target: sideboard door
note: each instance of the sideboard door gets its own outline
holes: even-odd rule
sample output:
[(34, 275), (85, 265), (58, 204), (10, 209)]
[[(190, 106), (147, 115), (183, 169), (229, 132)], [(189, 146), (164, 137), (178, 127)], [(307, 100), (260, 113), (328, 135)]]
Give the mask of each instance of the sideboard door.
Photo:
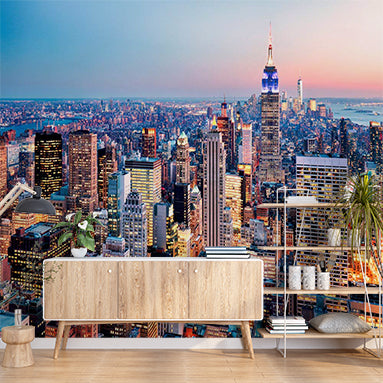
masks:
[(188, 263), (184, 261), (163, 261), (161, 260), (135, 261), (119, 262), (119, 318), (124, 319), (158, 320), (165, 319), (187, 319), (188, 315)]
[(196, 319), (235, 320), (246, 319), (262, 319), (263, 315), (263, 275), (262, 262), (242, 260), (222, 260), (212, 261), (193, 261), (189, 262), (189, 319)]
[(117, 276), (118, 262), (112, 261), (96, 261), (86, 259), (77, 261), (64, 261), (56, 260), (45, 263), (45, 275), (49, 275), (49, 279), (44, 282), (44, 317), (47, 319), (92, 319), (96, 320), (109, 319), (117, 319)]

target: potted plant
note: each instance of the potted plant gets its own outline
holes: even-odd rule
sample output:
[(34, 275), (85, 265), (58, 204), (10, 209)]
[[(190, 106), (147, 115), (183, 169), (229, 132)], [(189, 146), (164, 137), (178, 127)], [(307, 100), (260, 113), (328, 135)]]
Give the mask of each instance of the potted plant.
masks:
[(383, 232), (383, 202), (380, 187), (375, 177), (367, 173), (364, 173), (357, 176), (350, 177), (346, 185), (343, 189), (334, 205), (333, 215), (340, 211), (340, 218), (344, 229), (348, 230), (349, 240), (352, 255), (356, 249), (360, 254), (361, 247), (361, 243), (364, 243), (365, 256), (368, 261), (372, 256), (381, 279), (383, 275), (381, 241), (381, 236)]
[(85, 219), (81, 211), (77, 211), (76, 213), (71, 213), (66, 216), (66, 221), (57, 223), (54, 228), (63, 228), (64, 230), (57, 243), (60, 245), (69, 239), (71, 242), (71, 252), (74, 257), (84, 257), (88, 250), (95, 251), (94, 229), (94, 225), (97, 224), (103, 225), (90, 213)]

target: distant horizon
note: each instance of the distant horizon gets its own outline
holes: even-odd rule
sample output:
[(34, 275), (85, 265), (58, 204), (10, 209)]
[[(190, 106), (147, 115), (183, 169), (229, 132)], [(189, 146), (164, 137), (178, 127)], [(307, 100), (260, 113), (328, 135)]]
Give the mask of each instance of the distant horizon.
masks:
[(379, 0), (345, 0), (313, 2), (271, 0), (247, 1), (159, 1), (15, 0), (1, 0), (0, 8), (0, 98), (5, 99), (92, 99), (125, 98), (127, 92), (139, 98), (177, 98), (214, 98), (224, 94), (245, 95), (231, 97), (244, 98), (260, 93), (262, 73), (266, 63), (269, 40), (269, 24), (272, 23), (273, 59), (279, 74), (280, 90), (286, 90), (288, 95), (296, 98), (298, 77), (303, 79), (303, 98), (368, 98), (383, 97), (383, 28), (383, 2)]

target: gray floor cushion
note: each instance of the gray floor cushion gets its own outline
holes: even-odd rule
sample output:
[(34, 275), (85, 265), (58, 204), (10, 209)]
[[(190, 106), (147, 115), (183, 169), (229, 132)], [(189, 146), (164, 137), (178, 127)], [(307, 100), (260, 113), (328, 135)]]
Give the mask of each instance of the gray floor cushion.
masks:
[(313, 328), (322, 333), (364, 333), (370, 331), (371, 327), (364, 321), (355, 315), (347, 313), (330, 313), (326, 314), (320, 315), (310, 320), (310, 324)]

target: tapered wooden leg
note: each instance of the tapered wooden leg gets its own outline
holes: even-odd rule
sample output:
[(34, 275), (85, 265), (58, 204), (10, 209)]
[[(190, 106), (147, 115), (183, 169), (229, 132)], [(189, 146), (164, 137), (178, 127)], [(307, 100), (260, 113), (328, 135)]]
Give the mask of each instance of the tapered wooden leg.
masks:
[(244, 349), (247, 350), (247, 347), (246, 334), (245, 335), (246, 330), (245, 325), (244, 327), (243, 322), (241, 322), (241, 328), (242, 340), (242, 344)]
[(64, 333), (64, 337), (62, 345), (62, 350), (66, 350), (67, 344), (68, 339), (70, 330), (71, 329), (71, 325), (65, 325)]
[(243, 322), (242, 322), (241, 328), (243, 329), (242, 335), (244, 338), (245, 342), (247, 346), (247, 350), (249, 351), (249, 355), (251, 359), (254, 359), (254, 355), (252, 343), (250, 328), (249, 322), (247, 321)]
[(61, 343), (64, 330), (64, 323), (63, 321), (59, 321), (58, 325), (56, 341), (55, 346), (53, 358), (56, 359), (58, 358), (59, 351)]

